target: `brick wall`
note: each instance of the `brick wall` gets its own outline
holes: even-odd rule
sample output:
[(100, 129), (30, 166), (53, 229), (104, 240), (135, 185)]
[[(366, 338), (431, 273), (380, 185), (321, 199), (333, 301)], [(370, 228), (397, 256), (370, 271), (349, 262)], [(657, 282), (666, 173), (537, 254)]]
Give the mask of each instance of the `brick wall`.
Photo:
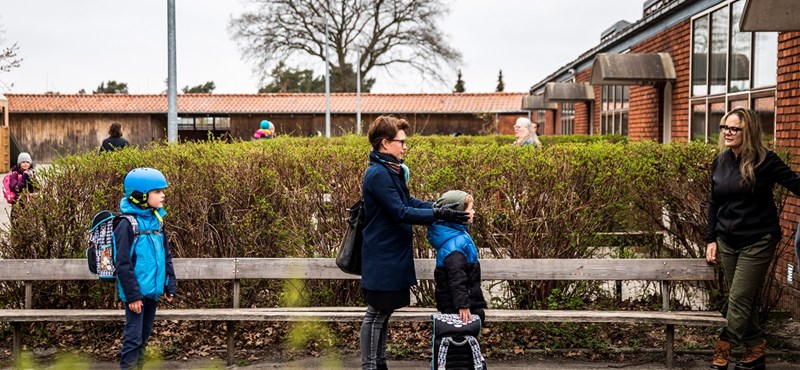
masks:
[(540, 130), (546, 135), (552, 135), (556, 134), (556, 127), (561, 124), (557, 120), (557, 115), (556, 111), (552, 110), (545, 110), (545, 124), (543, 130), (543, 132), (541, 127)]
[[(574, 128), (574, 134), (578, 134), (589, 135), (589, 123), (590, 122), (589, 111), (590, 104), (594, 104), (597, 100), (598, 95), (596, 95), (595, 101), (589, 103), (581, 101), (574, 103), (575, 113), (573, 130)], [(591, 75), (592, 69), (591, 67), (576, 73), (575, 82), (578, 83), (589, 82)]]
[[(776, 95), (776, 146), (789, 149), (792, 155), (792, 160), (790, 164), (795, 171), (800, 170), (800, 32), (779, 33), (778, 46), (778, 69)], [(792, 243), (797, 222), (800, 218), (800, 202), (797, 197), (791, 196), (781, 216), (781, 226), (783, 230), (784, 237), (779, 248), (782, 252), (779, 257), (776, 272), (777, 283), (785, 287), (779, 308), (792, 311), (796, 318), (800, 313), (800, 282), (795, 272), (794, 282), (791, 286), (787, 285), (787, 265), (791, 263), (797, 271), (797, 262), (795, 258)]]
[[(671, 55), (675, 67), (677, 79), (673, 86), (672, 99), (671, 141), (687, 142), (689, 126), (688, 120), (689, 100), (689, 82), (690, 28), (690, 21), (686, 20), (657, 34), (643, 42), (632, 47), (630, 53), (647, 53), (666, 52)], [(634, 140), (661, 140), (659, 122), (659, 94), (657, 88), (653, 86), (631, 86), (629, 125), (629, 137)]]

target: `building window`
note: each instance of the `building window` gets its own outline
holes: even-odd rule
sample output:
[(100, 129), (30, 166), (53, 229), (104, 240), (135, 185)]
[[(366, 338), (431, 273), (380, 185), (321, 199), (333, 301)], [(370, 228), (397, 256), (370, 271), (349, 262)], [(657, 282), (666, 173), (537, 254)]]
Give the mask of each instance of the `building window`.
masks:
[(690, 140), (709, 142), (715, 142), (718, 138), (719, 121), (726, 111), (738, 106), (756, 109), (758, 103), (763, 108), (759, 115), (765, 135), (770, 137), (774, 136), (774, 100), (777, 75), (777, 32), (740, 32), (739, 27), (745, 0), (730, 0), (694, 18), (692, 22), (692, 35), (691, 106)]
[(601, 106), (601, 134), (605, 134), (628, 135), (628, 119), (629, 113), (630, 91), (629, 86), (616, 86), (606, 85), (602, 87)]
[(178, 130), (211, 131), (222, 131), (230, 129), (230, 117), (178, 117)]
[(575, 117), (574, 102), (566, 102), (561, 104), (561, 120), (560, 118), (561, 126), (561, 135), (570, 135), (574, 134), (574, 115)]

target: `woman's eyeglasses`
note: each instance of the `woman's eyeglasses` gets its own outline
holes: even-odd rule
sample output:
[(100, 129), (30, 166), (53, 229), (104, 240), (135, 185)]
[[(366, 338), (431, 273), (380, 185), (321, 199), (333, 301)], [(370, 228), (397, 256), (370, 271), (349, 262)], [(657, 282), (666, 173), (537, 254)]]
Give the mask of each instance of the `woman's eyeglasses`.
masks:
[(406, 146), (406, 140), (404, 139), (400, 140), (394, 139), (388, 139), (386, 140), (394, 142), (398, 142), (402, 145), (400, 146)]
[(727, 131), (733, 134), (736, 134), (742, 131), (742, 128), (740, 127), (730, 126), (722, 124), (719, 126), (720, 132)]

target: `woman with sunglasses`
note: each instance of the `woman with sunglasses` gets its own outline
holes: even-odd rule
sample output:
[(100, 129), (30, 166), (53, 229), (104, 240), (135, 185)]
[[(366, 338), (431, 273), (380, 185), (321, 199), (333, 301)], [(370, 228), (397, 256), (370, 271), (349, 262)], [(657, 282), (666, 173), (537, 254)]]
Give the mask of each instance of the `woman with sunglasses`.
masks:
[(746, 349), (744, 356), (736, 363), (736, 369), (764, 369), (766, 344), (759, 320), (756, 299), (763, 285), (777, 246), (782, 235), (773, 194), (773, 184), (780, 184), (796, 194), (800, 194), (800, 177), (794, 172), (772, 151), (767, 149), (762, 142), (762, 128), (755, 113), (751, 110), (739, 107), (727, 113), (721, 120), (719, 137), (720, 153), (712, 162), (712, 183), (709, 198), (706, 260), (710, 263), (720, 262), (729, 291), (726, 317), (728, 321), (716, 342), (711, 369), (727, 369), (731, 345), (744, 345)]
[(435, 208), (433, 203), (411, 197), (408, 187), (409, 170), (402, 160), (407, 148), (406, 135), (409, 125), (404, 119), (388, 116), (379, 116), (371, 125), (368, 136), (372, 149), (369, 155), (369, 165), (363, 178), (362, 195), (364, 202), (366, 223), (363, 233), (362, 260), (362, 290), (368, 307), (360, 330), (360, 346), (363, 370), (387, 369), (386, 356), (388, 321), (394, 310), (410, 305), (410, 287), (417, 284), (413, 256), (412, 225), (430, 225), (436, 220), (462, 224), (468, 221), (470, 213), (455, 209), (459, 203), (445, 204)]

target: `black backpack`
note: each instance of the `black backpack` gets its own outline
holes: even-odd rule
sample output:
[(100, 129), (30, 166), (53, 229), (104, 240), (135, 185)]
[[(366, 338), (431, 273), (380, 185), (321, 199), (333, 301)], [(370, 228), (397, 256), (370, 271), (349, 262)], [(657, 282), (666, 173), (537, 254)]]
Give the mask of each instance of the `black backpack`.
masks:
[(113, 281), (116, 277), (116, 268), (115, 264), (116, 250), (116, 246), (113, 232), (119, 220), (123, 218), (128, 220), (132, 226), (134, 237), (138, 237), (139, 233), (138, 221), (134, 215), (116, 213), (109, 210), (104, 210), (96, 214), (92, 220), (88, 234), (88, 246), (86, 250), (86, 255), (89, 271), (102, 280)]

